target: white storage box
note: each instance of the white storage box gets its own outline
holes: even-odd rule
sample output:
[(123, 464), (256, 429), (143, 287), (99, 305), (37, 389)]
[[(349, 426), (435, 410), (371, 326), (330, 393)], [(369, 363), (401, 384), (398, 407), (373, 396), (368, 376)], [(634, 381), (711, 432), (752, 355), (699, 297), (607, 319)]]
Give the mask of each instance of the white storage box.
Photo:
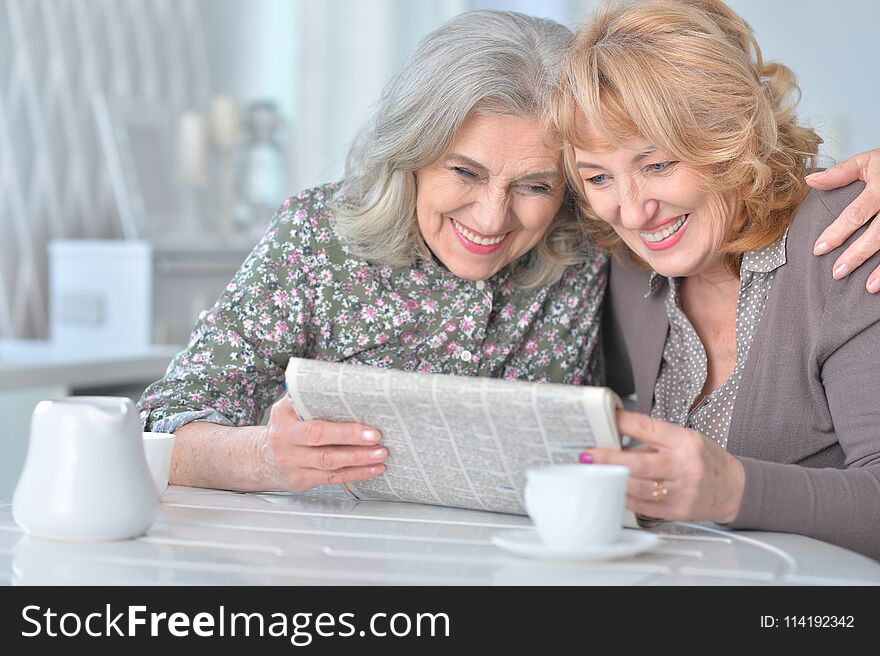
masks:
[(152, 250), (149, 242), (129, 240), (56, 240), (49, 243), (49, 288), (50, 338), (55, 343), (79, 348), (96, 347), (108, 350), (141, 350), (152, 344)]

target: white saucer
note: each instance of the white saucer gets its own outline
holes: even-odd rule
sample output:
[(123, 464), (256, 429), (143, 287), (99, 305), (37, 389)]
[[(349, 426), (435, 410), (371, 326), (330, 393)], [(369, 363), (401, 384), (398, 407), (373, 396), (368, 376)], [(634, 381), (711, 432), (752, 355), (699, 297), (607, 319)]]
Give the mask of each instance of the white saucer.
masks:
[(620, 536), (614, 543), (599, 545), (588, 545), (580, 549), (568, 550), (553, 549), (541, 542), (536, 531), (528, 530), (512, 530), (497, 534), (492, 537), (492, 543), (501, 548), (517, 555), (550, 560), (589, 561), (600, 561), (633, 556), (653, 548), (660, 542), (657, 535), (641, 530), (623, 529)]

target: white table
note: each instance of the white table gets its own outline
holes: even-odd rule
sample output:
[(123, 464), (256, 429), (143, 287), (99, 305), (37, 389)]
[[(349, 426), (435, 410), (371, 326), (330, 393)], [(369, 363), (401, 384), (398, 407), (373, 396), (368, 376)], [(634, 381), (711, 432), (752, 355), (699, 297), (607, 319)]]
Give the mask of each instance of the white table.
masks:
[(673, 524), (654, 529), (662, 538), (655, 551), (623, 560), (595, 563), (567, 563), (531, 560), (509, 555), (489, 542), (496, 531), (514, 529), (533, 530), (527, 517), (403, 503), (354, 501), (338, 488), (322, 488), (307, 494), (243, 494), (171, 486), (163, 497), (161, 517), (141, 539), (112, 543), (69, 544), (37, 541), (24, 536), (12, 520), (10, 504), (0, 505), (0, 583), (150, 585), (278, 584), (571, 585), (734, 585), (790, 584), (833, 585), (880, 584), (880, 563), (850, 551), (801, 536), (761, 532), (728, 532), (712, 526)]

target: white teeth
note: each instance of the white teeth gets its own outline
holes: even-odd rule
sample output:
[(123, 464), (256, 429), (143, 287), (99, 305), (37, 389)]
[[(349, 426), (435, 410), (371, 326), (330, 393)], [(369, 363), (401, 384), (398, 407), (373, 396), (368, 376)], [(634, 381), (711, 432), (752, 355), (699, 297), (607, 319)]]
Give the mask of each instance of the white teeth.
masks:
[(664, 229), (652, 233), (640, 232), (640, 236), (646, 241), (652, 243), (659, 242), (671, 236), (677, 232), (685, 222), (689, 215), (684, 215), (672, 223), (667, 225)]
[(477, 244), (488, 246), (497, 244), (504, 240), (507, 234), (496, 237), (489, 238), (487, 237), (481, 237), (473, 233), (457, 221), (453, 219), (453, 223), (456, 230), (458, 232), (469, 240)]

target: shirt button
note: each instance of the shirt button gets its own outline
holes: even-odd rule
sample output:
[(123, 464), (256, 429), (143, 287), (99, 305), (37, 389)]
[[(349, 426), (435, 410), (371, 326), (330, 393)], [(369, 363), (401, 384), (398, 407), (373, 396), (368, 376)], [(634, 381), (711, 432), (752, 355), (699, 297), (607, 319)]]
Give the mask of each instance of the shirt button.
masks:
[(465, 362), (469, 362), (471, 361), (473, 356), (471, 352), (468, 350), (463, 350), (460, 355), (461, 360)]
[(484, 281), (482, 280), (478, 280), (475, 284), (476, 288), (478, 291), (482, 291), (485, 289), (486, 285)]

